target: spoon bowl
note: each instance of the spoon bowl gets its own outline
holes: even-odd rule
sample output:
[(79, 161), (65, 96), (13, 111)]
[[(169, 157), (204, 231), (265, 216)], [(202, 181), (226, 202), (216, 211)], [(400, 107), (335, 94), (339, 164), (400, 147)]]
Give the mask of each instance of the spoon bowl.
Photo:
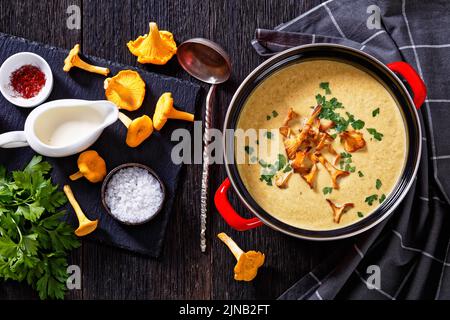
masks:
[(199, 38), (195, 38), (184, 42), (177, 48), (177, 57), (180, 64), (184, 70), (197, 79), (206, 83), (213, 84), (219, 84), (228, 80), (231, 74), (231, 63), (228, 54), (217, 44), (207, 39)]

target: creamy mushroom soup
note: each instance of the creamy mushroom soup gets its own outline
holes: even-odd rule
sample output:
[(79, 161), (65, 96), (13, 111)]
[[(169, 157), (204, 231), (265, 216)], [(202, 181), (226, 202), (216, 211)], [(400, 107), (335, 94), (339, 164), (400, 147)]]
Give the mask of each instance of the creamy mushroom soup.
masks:
[[(268, 213), (289, 225), (310, 230), (328, 230), (340, 228), (356, 222), (371, 214), (389, 195), (395, 186), (403, 170), (407, 146), (404, 122), (395, 100), (384, 86), (370, 74), (351, 65), (331, 60), (310, 60), (288, 66), (267, 78), (254, 90), (246, 102), (240, 115), (237, 127), (241, 129), (271, 129), (271, 133), (263, 135), (264, 141), (248, 141), (244, 148), (246, 161), (252, 163), (238, 164), (238, 170), (245, 186), (256, 202)], [(259, 157), (258, 146), (267, 143), (272, 150), (266, 158)], [(290, 109), (292, 120), (286, 120)], [(314, 120), (314, 111), (321, 111)]]

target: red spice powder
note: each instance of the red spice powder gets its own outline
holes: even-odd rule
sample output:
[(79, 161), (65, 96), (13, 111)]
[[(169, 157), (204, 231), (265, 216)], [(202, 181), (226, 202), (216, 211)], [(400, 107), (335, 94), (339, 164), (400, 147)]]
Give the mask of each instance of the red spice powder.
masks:
[(21, 67), (13, 72), (10, 77), (10, 85), (15, 92), (22, 98), (29, 99), (34, 97), (39, 94), (39, 93), (45, 85), (46, 81), (45, 74), (37, 67), (29, 64)]

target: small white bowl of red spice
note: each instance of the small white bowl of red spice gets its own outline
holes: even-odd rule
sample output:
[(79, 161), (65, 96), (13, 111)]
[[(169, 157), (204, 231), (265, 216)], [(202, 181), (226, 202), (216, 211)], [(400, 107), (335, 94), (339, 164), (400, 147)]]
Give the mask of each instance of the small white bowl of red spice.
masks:
[(0, 68), (0, 91), (5, 98), (13, 104), (20, 107), (29, 108), (42, 104), (49, 96), (53, 88), (53, 77), (51, 69), (47, 62), (39, 55), (29, 52), (21, 52), (11, 56), (3, 62)]

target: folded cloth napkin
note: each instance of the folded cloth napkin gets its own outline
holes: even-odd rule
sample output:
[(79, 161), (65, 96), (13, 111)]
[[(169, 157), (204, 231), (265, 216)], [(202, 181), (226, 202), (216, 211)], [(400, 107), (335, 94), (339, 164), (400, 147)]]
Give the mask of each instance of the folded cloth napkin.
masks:
[[(257, 29), (252, 45), (261, 56), (268, 56), (294, 46), (305, 44), (323, 42), (343, 44), (366, 52), (386, 63), (403, 60), (411, 64), (425, 81), (428, 89), (428, 97), (421, 109), (420, 115), (424, 130), (424, 144), (419, 172), (411, 190), (394, 214), (375, 228), (356, 237), (344, 241), (344, 249), (335, 252), (285, 292), (279, 299), (450, 299), (450, 293), (450, 209), (450, 131), (447, 126), (450, 121), (450, 97), (446, 89), (450, 87), (450, 36), (447, 29), (450, 23), (450, 2), (444, 0), (438, 1), (404, 0), (400, 1), (350, 0), (329, 0), (294, 19), (271, 30)], [(376, 280), (378, 273), (380, 282)]]

